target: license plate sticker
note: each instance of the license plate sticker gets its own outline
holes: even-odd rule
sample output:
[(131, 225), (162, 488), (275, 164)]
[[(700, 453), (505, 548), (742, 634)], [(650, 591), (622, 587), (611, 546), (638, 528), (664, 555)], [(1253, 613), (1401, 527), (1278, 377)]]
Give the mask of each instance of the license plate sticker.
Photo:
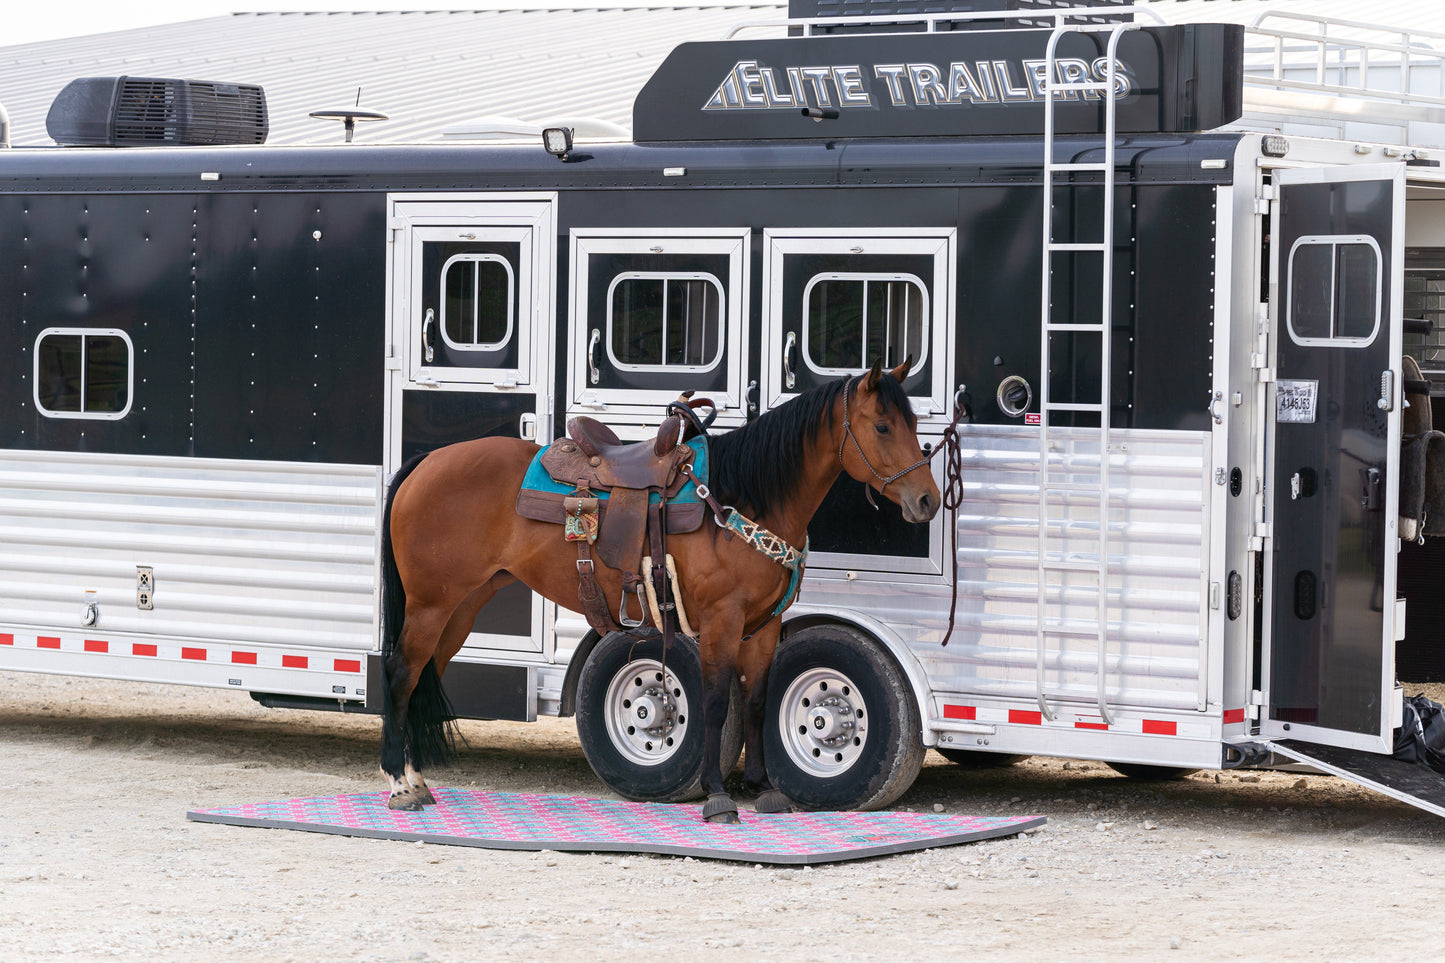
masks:
[(1296, 423), (1311, 424), (1315, 422), (1318, 392), (1318, 380), (1279, 380), (1277, 384), (1276, 399), (1276, 420), (1280, 423)]

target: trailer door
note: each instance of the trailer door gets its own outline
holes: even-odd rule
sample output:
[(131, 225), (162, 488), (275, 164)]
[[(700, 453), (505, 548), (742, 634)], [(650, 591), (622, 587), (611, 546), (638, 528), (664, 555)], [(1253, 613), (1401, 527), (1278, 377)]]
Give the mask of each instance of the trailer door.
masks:
[(1391, 743), (1396, 618), (1397, 474), (1401, 424), (1399, 370), (1403, 285), (1404, 165), (1375, 165), (1341, 169), (1278, 170), (1271, 247), (1275, 379), (1269, 416), (1272, 459), (1268, 474), (1271, 508), (1270, 630), (1265, 651), (1263, 734), (1349, 748), (1388, 753)]
[[(518, 194), (392, 195), (390, 209), (388, 472), (396, 470), (412, 456), (458, 442), (486, 436), (519, 437), (544, 444), (549, 438), (550, 343), (555, 314), (556, 195)], [(518, 582), (501, 590), (480, 612), (462, 654), (544, 655), (551, 641), (545, 600)]]

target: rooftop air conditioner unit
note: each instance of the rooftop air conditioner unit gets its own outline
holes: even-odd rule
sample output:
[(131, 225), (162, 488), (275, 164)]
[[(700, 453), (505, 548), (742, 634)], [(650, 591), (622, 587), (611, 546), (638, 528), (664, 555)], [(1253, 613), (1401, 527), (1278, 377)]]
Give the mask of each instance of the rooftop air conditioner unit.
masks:
[(263, 144), (270, 129), (264, 91), (261, 86), (188, 80), (130, 77), (86, 77), (70, 82), (54, 99), (46, 120), (47, 132), (61, 146), (153, 146)]

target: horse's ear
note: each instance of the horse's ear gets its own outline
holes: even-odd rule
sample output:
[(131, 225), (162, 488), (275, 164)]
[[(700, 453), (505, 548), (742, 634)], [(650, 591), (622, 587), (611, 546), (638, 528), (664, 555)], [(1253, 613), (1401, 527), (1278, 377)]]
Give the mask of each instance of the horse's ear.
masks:
[(888, 373), (902, 385), (912, 366), (912, 356), (910, 353), (903, 362)]
[(863, 376), (861, 386), (865, 390), (870, 392), (875, 391), (881, 378), (882, 368), (882, 360), (880, 356), (873, 364), (867, 373)]

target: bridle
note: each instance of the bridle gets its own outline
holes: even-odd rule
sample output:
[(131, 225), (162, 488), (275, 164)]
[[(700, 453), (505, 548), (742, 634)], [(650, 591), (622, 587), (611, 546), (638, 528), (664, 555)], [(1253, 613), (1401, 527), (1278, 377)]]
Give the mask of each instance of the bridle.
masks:
[[(862, 376), (858, 375), (849, 379), (843, 390), (843, 400), (844, 410), (843, 431), (837, 455), (842, 464), (846, 443), (851, 440), (855, 450), (865, 466), (881, 484), (878, 488), (879, 494), (883, 494), (889, 484), (909, 473), (928, 464), (936, 450), (908, 467), (890, 476), (884, 477), (868, 460), (851, 428), (849, 408), (849, 399), (855, 385)], [(878, 507), (873, 495), (873, 486), (865, 483), (865, 494), (870, 504), (878, 511)]]
[[(933, 457), (946, 450), (948, 454), (945, 459), (945, 486), (942, 493), (942, 508), (955, 513), (961, 504), (963, 495), (961, 443), (959, 437), (959, 426), (972, 416), (965, 400), (956, 397), (954, 418), (944, 431), (940, 443), (923, 459), (885, 479), (869, 462), (851, 428), (849, 410), (849, 397), (859, 376), (849, 379), (844, 389), (844, 431), (837, 454), (841, 464), (846, 441), (851, 438), (855, 449), (866, 467), (882, 484), (879, 488), (880, 495), (888, 484), (916, 469), (928, 464)], [(940, 644), (946, 646), (954, 630), (957, 604), (958, 580), (956, 575), (951, 580), (951, 598), (948, 625)], [(957, 558), (958, 527), (955, 521), (948, 526), (952, 544), (951, 557)], [(876, 511), (879, 507), (874, 499), (872, 486), (864, 484), (866, 497)]]

